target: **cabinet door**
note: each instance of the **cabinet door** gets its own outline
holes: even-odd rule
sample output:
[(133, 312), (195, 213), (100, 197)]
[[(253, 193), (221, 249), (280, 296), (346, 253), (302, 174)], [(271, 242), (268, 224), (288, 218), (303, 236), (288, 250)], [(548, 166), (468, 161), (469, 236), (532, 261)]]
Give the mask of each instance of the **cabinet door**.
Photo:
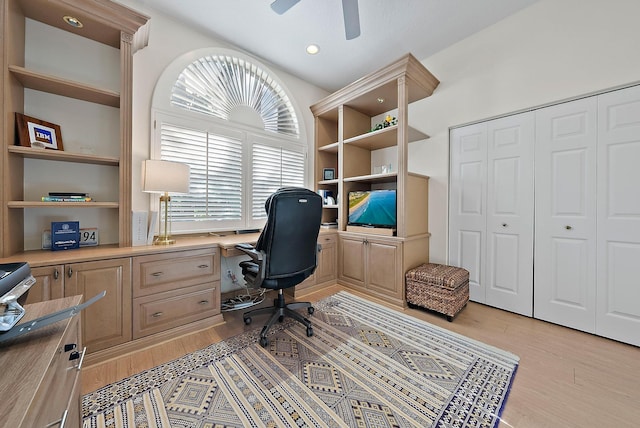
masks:
[(365, 246), (362, 238), (356, 238), (340, 236), (341, 256), (339, 268), (339, 275), (340, 279), (360, 288), (365, 288)]
[(332, 281), (336, 280), (337, 249), (336, 236), (332, 236), (330, 237), (320, 237), (319, 242), (320, 246), (320, 250), (318, 254), (318, 265), (315, 272), (315, 280), (316, 284)]
[(32, 274), (36, 280), (36, 282), (29, 290), (25, 304), (35, 303), (64, 297), (64, 265), (56, 265), (34, 268), (30, 269)]
[(449, 249), (449, 263), (454, 266), (462, 267), (469, 271), (470, 299), (480, 303), (486, 303), (485, 282), (485, 266), (486, 204), (486, 183), (487, 127), (486, 123), (481, 123), (451, 130), (451, 137), (450, 204)]
[(117, 259), (66, 265), (65, 292), (67, 296), (82, 294), (86, 300), (105, 290), (107, 295), (83, 311), (82, 324), (83, 341), (89, 352), (93, 352), (130, 341), (132, 337), (131, 310), (132, 299), (131, 290), (131, 258)]
[(403, 282), (398, 280), (398, 270), (402, 264), (400, 244), (382, 241), (376, 241), (368, 236), (365, 244), (367, 252), (366, 268), (367, 272), (367, 288), (389, 298), (394, 298), (402, 301), (402, 291)]
[(640, 169), (638, 165), (640, 158), (640, 87), (636, 86), (598, 96), (598, 105), (597, 226), (597, 286), (596, 333), (640, 347), (640, 285), (637, 268), (640, 257), (640, 192), (637, 187), (640, 182)]
[(533, 316), (533, 258), (534, 188), (533, 180), (534, 174), (533, 164), (534, 142), (534, 118), (533, 113), (528, 112), (493, 120), (487, 123), (487, 182), (486, 269), (485, 280), (486, 304), (527, 316)]
[(536, 115), (536, 138), (535, 161), (536, 165), (535, 230), (535, 317), (588, 332), (594, 332), (595, 326), (596, 275), (596, 241), (595, 237), (596, 213), (596, 99), (592, 97), (537, 110)]

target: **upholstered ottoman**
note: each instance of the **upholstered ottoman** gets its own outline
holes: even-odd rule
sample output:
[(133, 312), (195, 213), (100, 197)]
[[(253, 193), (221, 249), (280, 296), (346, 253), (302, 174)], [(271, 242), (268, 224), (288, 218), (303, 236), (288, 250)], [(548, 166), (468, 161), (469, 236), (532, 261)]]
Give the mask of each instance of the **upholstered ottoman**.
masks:
[(464, 308), (469, 299), (469, 273), (466, 269), (440, 264), (426, 263), (406, 272), (406, 299), (409, 306), (416, 306), (435, 311), (447, 316), (448, 321), (452, 321), (454, 317)]

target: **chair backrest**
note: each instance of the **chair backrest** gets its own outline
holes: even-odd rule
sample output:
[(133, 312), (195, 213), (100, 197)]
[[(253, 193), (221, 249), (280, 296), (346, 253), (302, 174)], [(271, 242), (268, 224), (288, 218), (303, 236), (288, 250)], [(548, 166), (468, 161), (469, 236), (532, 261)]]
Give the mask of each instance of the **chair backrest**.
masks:
[(268, 216), (266, 224), (259, 238), (255, 248), (266, 253), (265, 279), (271, 279), (284, 278), (300, 274), (307, 276), (311, 275), (317, 266), (317, 240), (320, 227), (322, 212), (322, 198), (317, 194), (307, 189), (301, 188), (281, 188), (267, 199), (265, 206)]

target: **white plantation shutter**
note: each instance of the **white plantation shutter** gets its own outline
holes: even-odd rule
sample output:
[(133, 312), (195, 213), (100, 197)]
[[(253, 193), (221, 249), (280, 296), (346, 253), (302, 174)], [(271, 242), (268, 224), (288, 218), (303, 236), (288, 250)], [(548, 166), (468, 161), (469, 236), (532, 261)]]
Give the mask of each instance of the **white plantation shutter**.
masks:
[[(243, 184), (242, 161), (242, 141), (225, 136), (217, 135), (204, 131), (175, 126), (164, 122), (161, 125), (161, 159), (185, 163), (190, 166), (190, 191), (188, 195), (172, 195), (171, 208), (172, 224), (173, 230), (182, 230), (180, 222), (207, 222), (206, 227), (242, 227), (242, 188)], [(194, 226), (186, 229), (194, 230)]]
[(297, 151), (289, 150), (279, 147), (270, 146), (254, 143), (252, 157), (252, 220), (266, 219), (266, 215), (264, 204), (269, 195), (270, 195), (281, 187), (304, 187), (304, 173), (305, 157), (302, 151)]

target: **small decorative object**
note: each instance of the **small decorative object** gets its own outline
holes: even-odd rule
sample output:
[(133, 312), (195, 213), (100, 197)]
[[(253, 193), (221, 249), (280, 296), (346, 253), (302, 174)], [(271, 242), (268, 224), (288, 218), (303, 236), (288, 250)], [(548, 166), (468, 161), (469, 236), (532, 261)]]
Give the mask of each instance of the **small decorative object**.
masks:
[(63, 150), (63, 145), (60, 126), (38, 119), (27, 116), (20, 113), (15, 113), (18, 139), (19, 145), (27, 147), (58, 150)]
[(375, 131), (395, 125), (397, 125), (397, 120), (396, 118), (391, 116), (392, 115), (387, 115), (382, 123), (378, 124), (373, 128), (372, 127), (371, 132)]
[(323, 171), (323, 179), (326, 180), (331, 180), (335, 179), (335, 169), (333, 168), (324, 168)]
[(70, 221), (66, 222), (51, 222), (51, 249), (55, 251), (73, 249), (79, 248), (80, 240), (80, 230), (78, 221)]

